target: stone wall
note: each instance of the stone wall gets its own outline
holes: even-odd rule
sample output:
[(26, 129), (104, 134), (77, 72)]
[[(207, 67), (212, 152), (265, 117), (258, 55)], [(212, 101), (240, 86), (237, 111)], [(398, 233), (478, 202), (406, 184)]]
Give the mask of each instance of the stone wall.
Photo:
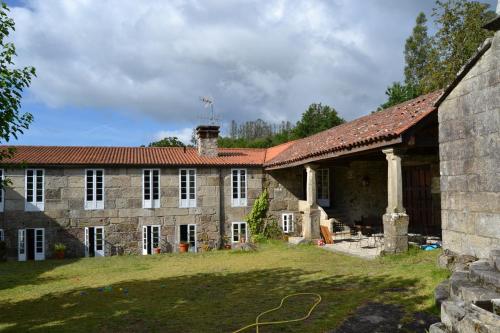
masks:
[[(161, 225), (162, 251), (177, 250), (179, 225), (192, 223), (197, 225), (198, 246), (201, 247), (201, 240), (208, 240), (212, 246), (219, 246), (221, 233), (221, 214), (226, 224), (225, 233), (230, 236), (230, 222), (243, 221), (253, 202), (262, 189), (262, 169), (248, 169), (248, 207), (231, 207), (231, 192), (230, 169), (197, 168), (197, 208), (179, 208), (179, 170), (175, 168), (161, 168), (160, 185), (160, 208), (152, 209), (142, 209), (142, 168), (105, 168), (104, 186), (105, 194), (105, 205), (103, 210), (84, 210), (84, 182), (85, 168), (45, 168), (45, 208), (43, 212), (24, 212), (25, 171), (20, 169), (6, 170), (6, 175), (12, 182), (12, 186), (6, 190), (4, 213), (0, 213), (0, 229), (4, 229), (5, 237), (11, 256), (17, 256), (17, 230), (23, 228), (45, 228), (45, 242), (46, 256), (50, 257), (54, 243), (61, 242), (68, 245), (68, 256), (84, 256), (84, 227), (105, 226), (106, 255), (121, 253), (140, 254), (142, 247), (142, 225)], [(224, 193), (223, 205), (220, 204), (220, 193)]]
[(439, 126), (442, 222), (444, 247), (454, 252), (482, 257), (487, 256), (490, 250), (500, 245), (500, 110), (500, 33), (497, 32), (491, 46), (449, 95), (439, 107)]
[(332, 168), (334, 180), (333, 183), (333, 191), (331, 191), (333, 217), (337, 218), (346, 224), (353, 224), (357, 221), (360, 221), (362, 217), (375, 217), (381, 220), (387, 206), (387, 163), (384, 159), (380, 161), (355, 161), (346, 166), (336, 166)]
[(304, 200), (305, 196), (303, 186), (303, 167), (298, 167), (294, 168), (291, 168), (266, 172), (265, 183), (269, 191), (270, 204), (269, 211), (269, 215), (277, 221), (281, 227), (283, 213), (293, 213), (294, 219), (294, 232), (289, 235), (297, 236), (302, 234), (302, 214), (299, 210), (299, 200)]

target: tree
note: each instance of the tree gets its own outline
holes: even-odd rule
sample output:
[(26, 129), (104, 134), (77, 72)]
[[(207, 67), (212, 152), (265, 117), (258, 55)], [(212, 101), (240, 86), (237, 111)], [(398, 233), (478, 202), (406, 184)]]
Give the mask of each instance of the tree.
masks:
[(294, 138), (301, 138), (306, 137), (319, 132), (333, 127), (341, 124), (345, 122), (345, 120), (338, 116), (337, 111), (333, 108), (329, 106), (325, 105), (313, 103), (309, 107), (302, 115), (302, 118), (297, 123), (293, 130)]
[(489, 10), (489, 5), (473, 1), (463, 0), (452, 0), (442, 1), (438, 0), (432, 14), (438, 29), (431, 42), (432, 46), (429, 57), (424, 76), (421, 82), (421, 86), (424, 93), (445, 87), (451, 83), (462, 66), (473, 56), (477, 49), (484, 41), (488, 37), (492, 36), (492, 32), (482, 29), (483, 25), (495, 17), (495, 13)]
[(399, 82), (395, 82), (389, 87), (388, 87), (385, 93), (389, 99), (384, 104), (380, 105), (377, 111), (379, 111), (415, 98), (419, 96), (419, 91), (411, 85), (404, 85)]
[[(13, 43), (7, 42), (10, 32), (15, 30), (15, 22), (8, 15), (9, 9), (7, 5), (2, 1), (0, 11), (0, 45), (2, 49), (0, 53), (0, 139), (8, 143), (12, 137), (17, 139), (18, 135), (23, 133), (29, 126), (33, 120), (33, 116), (29, 113), (24, 113), (20, 112), (22, 94), (23, 90), (29, 87), (33, 78), (36, 74), (34, 67), (14, 68), (14, 58), (17, 54)], [(0, 160), (4, 158), (11, 157), (14, 152), (13, 148), (0, 151)]]
[(405, 81), (405, 85), (411, 87), (415, 87), (415, 90), (418, 90), (421, 80), (425, 77), (431, 44), (430, 43), (430, 39), (427, 33), (427, 28), (426, 24), (427, 20), (425, 14), (421, 12), (417, 17), (415, 26), (413, 29), (412, 35), (406, 40), (404, 53), (405, 57), (405, 67), (404, 71)]
[(166, 137), (158, 141), (152, 142), (147, 146), (149, 147), (185, 147), (185, 144), (178, 139), (178, 138), (174, 136), (175, 137)]

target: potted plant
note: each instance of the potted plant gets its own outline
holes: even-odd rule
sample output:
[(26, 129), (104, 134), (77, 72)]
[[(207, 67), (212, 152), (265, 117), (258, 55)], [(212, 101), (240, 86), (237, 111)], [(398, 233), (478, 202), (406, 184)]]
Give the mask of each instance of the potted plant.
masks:
[(185, 242), (181, 242), (179, 245), (179, 252), (183, 253), (184, 252), (188, 252), (189, 247), (189, 243)]
[(230, 240), (228, 236), (224, 236), (223, 239), (223, 245), (224, 249), (230, 249), (232, 248)]
[(159, 248), (154, 248), (153, 251), (154, 249), (154, 254), (160, 254), (161, 252), (161, 248), (157, 247)]
[(56, 243), (54, 246), (54, 252), (57, 259), (64, 259), (66, 249), (66, 245), (65, 245), (61, 243)]

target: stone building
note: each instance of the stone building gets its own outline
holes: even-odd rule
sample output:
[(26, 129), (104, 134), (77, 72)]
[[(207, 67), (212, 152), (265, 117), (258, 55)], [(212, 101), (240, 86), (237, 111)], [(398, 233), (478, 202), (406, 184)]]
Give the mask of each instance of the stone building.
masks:
[(438, 101), (439, 111), (439, 138), (443, 233), (444, 248), (459, 254), (466, 254), (485, 259), (492, 249), (500, 247), (500, 46), (499, 19), (498, 17), (485, 27), (496, 32), (494, 37), (485, 41), (476, 54), (462, 69), (455, 80)]
[(309, 137), (267, 149), (221, 149), (217, 148), (218, 126), (201, 126), (197, 128), (198, 148), (93, 147), (70, 147), (18, 146), (13, 159), (3, 161), (2, 174), (13, 182), (1, 195), (0, 237), (6, 240), (11, 255), (21, 260), (50, 257), (55, 243), (65, 243), (68, 256), (100, 256), (126, 253), (151, 254), (160, 251), (177, 251), (180, 243), (189, 243), (191, 251), (220, 247), (224, 241), (229, 244), (246, 240), (249, 236), (245, 219), (258, 195), (267, 187), (270, 199), (269, 217), (276, 221), (286, 234), (311, 239), (320, 239), (320, 225), (334, 233), (354, 225), (362, 226), (374, 232), (384, 232), (387, 252), (406, 251), (409, 231), (424, 234), (440, 234), (437, 111), (434, 105), (442, 92), (436, 92), (347, 123)]

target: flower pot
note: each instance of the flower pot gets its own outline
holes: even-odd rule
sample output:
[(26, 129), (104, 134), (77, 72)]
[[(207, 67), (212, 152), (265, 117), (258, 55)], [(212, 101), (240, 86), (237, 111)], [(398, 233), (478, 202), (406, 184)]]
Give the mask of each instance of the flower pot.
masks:
[(224, 247), (224, 249), (230, 249), (233, 247), (229, 244), (225, 244)]
[(154, 254), (160, 254), (161, 252), (161, 248), (154, 248)]
[(65, 253), (64, 251), (58, 251), (56, 252), (55, 253), (55, 257), (58, 259), (64, 259)]
[(179, 245), (179, 252), (183, 253), (184, 252), (188, 252), (189, 246), (189, 244), (187, 243), (182, 243), (180, 244)]

